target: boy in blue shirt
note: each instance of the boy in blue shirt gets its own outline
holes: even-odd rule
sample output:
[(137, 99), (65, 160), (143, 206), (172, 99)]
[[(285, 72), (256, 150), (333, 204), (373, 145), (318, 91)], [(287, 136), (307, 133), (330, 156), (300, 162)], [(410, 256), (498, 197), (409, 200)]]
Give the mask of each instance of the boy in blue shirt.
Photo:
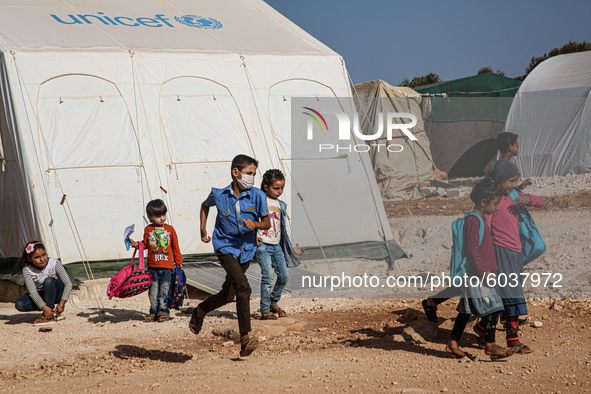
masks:
[(258, 346), (258, 338), (248, 336), (251, 330), (250, 319), (250, 301), (251, 289), (245, 273), (257, 249), (256, 235), (258, 230), (266, 230), (272, 226), (268, 215), (266, 195), (259, 189), (253, 186), (258, 163), (255, 159), (245, 155), (238, 155), (233, 159), (231, 167), (232, 183), (223, 189), (213, 188), (210, 194), (200, 207), (200, 229), (202, 242), (209, 243), (212, 239), (207, 234), (206, 225), (209, 208), (215, 205), (218, 210), (213, 235), (213, 247), (221, 265), (228, 274), (220, 292), (210, 297), (198, 305), (193, 311), (189, 326), (194, 335), (200, 332), (206, 314), (236, 299), (236, 307), (238, 318), (241, 346), (240, 356), (249, 356)]

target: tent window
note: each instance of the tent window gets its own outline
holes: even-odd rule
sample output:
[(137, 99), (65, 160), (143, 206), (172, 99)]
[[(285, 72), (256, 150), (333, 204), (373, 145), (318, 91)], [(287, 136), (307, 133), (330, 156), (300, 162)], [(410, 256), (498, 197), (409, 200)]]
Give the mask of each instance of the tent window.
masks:
[(233, 98), (228, 89), (212, 81), (196, 77), (182, 77), (169, 81), (163, 85), (160, 98), (160, 107), (162, 124), (170, 154), (170, 162), (174, 164), (229, 161), (237, 154), (248, 152), (252, 153), (253, 149), (239, 110)]
[(41, 86), (38, 104), (41, 129), (47, 148), (49, 169), (72, 168), (131, 166), (140, 164), (138, 148), (133, 127), (126, 104), (114, 84), (96, 77), (89, 76), (71, 75), (56, 78), (45, 83)]
[[(302, 158), (314, 158), (319, 156), (316, 147), (299, 139), (306, 139), (305, 133), (292, 133), (292, 123), (291, 119), (292, 103), (291, 98), (311, 98), (312, 102), (325, 97), (335, 97), (333, 91), (329, 88), (317, 82), (297, 79), (299, 80), (290, 80), (278, 83), (271, 88), (269, 94), (269, 110), (271, 126), (274, 134), (276, 145), (282, 158), (289, 157), (293, 159)], [(329, 128), (339, 129), (335, 117), (326, 117)], [(314, 137), (317, 138), (323, 138), (322, 133)], [(337, 99), (333, 101), (337, 104)], [(335, 110), (340, 110), (340, 108), (335, 108)]]

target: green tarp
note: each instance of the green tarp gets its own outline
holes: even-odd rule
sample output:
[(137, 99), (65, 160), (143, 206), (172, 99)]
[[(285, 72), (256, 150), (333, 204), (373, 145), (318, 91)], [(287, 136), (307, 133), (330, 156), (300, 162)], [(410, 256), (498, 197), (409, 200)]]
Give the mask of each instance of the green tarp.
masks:
[(495, 137), (504, 129), (505, 122), (514, 97), (522, 81), (493, 74), (480, 74), (475, 76), (459, 79), (419, 88), (417, 92), (427, 95), (434, 95), (431, 99), (431, 115), (425, 119), (425, 129), (429, 139), (434, 163), (439, 169), (448, 173), (449, 177), (476, 177), (483, 176), (486, 165), (495, 157), (497, 150)]

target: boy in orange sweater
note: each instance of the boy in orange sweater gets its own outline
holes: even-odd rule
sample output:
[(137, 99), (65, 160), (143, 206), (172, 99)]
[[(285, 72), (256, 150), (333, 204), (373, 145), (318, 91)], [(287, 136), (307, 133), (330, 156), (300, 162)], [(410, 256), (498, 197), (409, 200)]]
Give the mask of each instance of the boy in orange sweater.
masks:
[[(167, 208), (164, 202), (160, 198), (149, 202), (146, 207), (147, 216), (151, 223), (145, 228), (144, 233), (143, 241), (148, 252), (147, 266), (152, 278), (152, 282), (149, 289), (150, 309), (150, 314), (144, 318), (144, 322), (162, 322), (170, 320), (170, 313), (165, 300), (169, 293), (172, 277), (172, 272), (176, 265), (182, 267), (183, 263), (182, 256), (178, 244), (178, 240), (176, 232), (172, 226), (165, 224), (166, 218)], [(130, 244), (137, 249), (139, 243), (130, 239)]]

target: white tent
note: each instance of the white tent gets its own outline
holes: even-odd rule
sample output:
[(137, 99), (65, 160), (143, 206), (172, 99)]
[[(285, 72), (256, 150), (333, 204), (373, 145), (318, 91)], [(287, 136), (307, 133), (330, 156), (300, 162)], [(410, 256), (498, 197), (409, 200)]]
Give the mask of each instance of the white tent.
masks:
[[(351, 97), (344, 59), (259, 0), (126, 0), (91, 0), (80, 2), (60, 0), (0, 0), (0, 80), (2, 107), (1, 159), (4, 171), (0, 173), (0, 257), (18, 256), (25, 242), (39, 236), (63, 262), (118, 260), (129, 256), (122, 244), (123, 228), (135, 223), (137, 237), (141, 237), (146, 202), (162, 197), (169, 207), (168, 221), (176, 228), (183, 255), (212, 253), (211, 245), (199, 241), (198, 208), (213, 186), (223, 187), (230, 183), (230, 161), (238, 152), (253, 155), (260, 161), (260, 170), (282, 168), (289, 178), (285, 195), (293, 217), (306, 223), (293, 238), (301, 246), (316, 247), (328, 257), (345, 255), (395, 259), (405, 255), (392, 236), (367, 154), (341, 153), (328, 168), (333, 182), (325, 187), (307, 188), (306, 179), (291, 179), (291, 165), (301, 158), (290, 154), (290, 98), (294, 96)], [(336, 191), (341, 195), (327, 207), (326, 202)], [(289, 198), (299, 192), (302, 199)], [(210, 234), (215, 220), (209, 220)]]
[(591, 173), (591, 52), (583, 52), (553, 57), (539, 64), (525, 79), (515, 97), (508, 115), (505, 131), (517, 134), (520, 147), (517, 163), (524, 177), (563, 175), (570, 173)]

